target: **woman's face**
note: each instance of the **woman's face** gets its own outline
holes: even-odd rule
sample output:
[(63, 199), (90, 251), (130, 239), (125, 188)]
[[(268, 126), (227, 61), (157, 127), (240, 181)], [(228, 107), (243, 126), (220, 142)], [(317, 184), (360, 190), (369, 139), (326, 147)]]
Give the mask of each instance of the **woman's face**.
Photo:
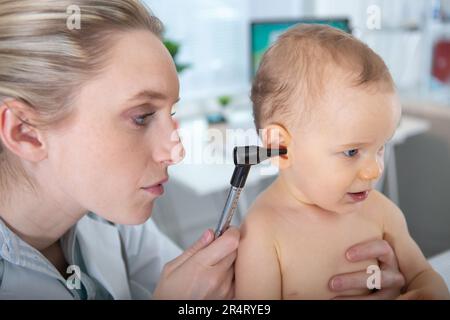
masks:
[(60, 190), (65, 193), (69, 200), (80, 205), (84, 209), (92, 211), (110, 221), (121, 224), (139, 224), (148, 219), (151, 214), (153, 202), (163, 191), (159, 184), (168, 178), (168, 166), (179, 161), (182, 148), (171, 113), (179, 97), (179, 84), (175, 67), (170, 55), (159, 39), (148, 31), (133, 31), (125, 34), (117, 40), (107, 67), (100, 75), (83, 86), (74, 104), (74, 114), (59, 128), (50, 130), (47, 134), (48, 158), (52, 174)]

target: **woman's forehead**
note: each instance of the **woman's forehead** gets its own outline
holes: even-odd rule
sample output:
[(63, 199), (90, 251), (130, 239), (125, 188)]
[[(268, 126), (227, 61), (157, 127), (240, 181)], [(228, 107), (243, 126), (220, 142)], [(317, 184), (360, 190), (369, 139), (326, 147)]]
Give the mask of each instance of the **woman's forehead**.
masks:
[(175, 100), (178, 98), (179, 90), (179, 83), (175, 68), (170, 56), (166, 51), (161, 41), (149, 32), (131, 32), (119, 38), (112, 49), (113, 51), (106, 67), (101, 74), (85, 85), (81, 91), (81, 95), (89, 99), (95, 99), (98, 103), (105, 102), (121, 105), (143, 98), (147, 98)]

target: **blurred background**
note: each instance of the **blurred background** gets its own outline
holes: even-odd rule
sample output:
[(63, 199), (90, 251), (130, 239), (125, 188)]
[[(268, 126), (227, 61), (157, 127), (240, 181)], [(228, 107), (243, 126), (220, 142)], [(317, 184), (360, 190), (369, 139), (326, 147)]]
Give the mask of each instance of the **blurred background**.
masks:
[[(428, 258), (450, 248), (450, 1), (408, 0), (314, 0), (145, 0), (146, 4), (165, 25), (164, 39), (177, 64), (181, 85), (181, 101), (177, 107), (177, 119), (188, 154), (184, 162), (170, 169), (170, 181), (167, 186), (165, 196), (159, 199), (155, 208), (154, 218), (161, 229), (183, 248), (187, 247), (207, 228), (215, 228), (225, 201), (233, 168), (230, 150), (236, 143), (258, 143), (258, 138), (253, 129), (249, 92), (253, 75), (261, 55), (280, 33), (296, 23), (323, 23), (332, 25), (351, 33), (366, 43), (383, 57), (392, 73), (402, 99), (404, 111), (401, 124), (386, 154), (386, 172), (377, 187), (401, 208), (405, 214), (411, 234)], [(254, 198), (273, 181), (277, 171), (266, 163), (251, 170), (234, 222), (238, 225)], [(226, 129), (240, 129), (242, 134), (225, 137)]]

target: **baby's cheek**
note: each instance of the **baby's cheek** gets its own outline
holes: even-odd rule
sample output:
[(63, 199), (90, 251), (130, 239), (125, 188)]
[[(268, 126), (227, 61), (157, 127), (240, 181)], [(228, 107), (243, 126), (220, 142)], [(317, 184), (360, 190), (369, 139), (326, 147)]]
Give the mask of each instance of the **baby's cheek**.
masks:
[(330, 191), (336, 191), (336, 189), (342, 188), (346, 184), (347, 184), (349, 179), (346, 170), (338, 168), (331, 168), (333, 170), (330, 170), (331, 165), (328, 168), (326, 167), (322, 169), (318, 173), (318, 177), (316, 183), (320, 185), (322, 189), (326, 189)]

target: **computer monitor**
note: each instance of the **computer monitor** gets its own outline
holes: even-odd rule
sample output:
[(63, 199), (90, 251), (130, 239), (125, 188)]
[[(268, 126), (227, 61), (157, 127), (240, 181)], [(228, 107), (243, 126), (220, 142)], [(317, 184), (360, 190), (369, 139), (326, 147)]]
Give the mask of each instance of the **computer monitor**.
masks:
[(251, 69), (250, 71), (251, 78), (253, 78), (257, 70), (264, 53), (277, 38), (281, 34), (294, 25), (301, 23), (314, 24), (325, 24), (342, 30), (351, 34), (349, 19), (345, 18), (301, 18), (296, 20), (260, 20), (251, 22), (250, 29), (250, 55), (251, 61), (250, 65)]

